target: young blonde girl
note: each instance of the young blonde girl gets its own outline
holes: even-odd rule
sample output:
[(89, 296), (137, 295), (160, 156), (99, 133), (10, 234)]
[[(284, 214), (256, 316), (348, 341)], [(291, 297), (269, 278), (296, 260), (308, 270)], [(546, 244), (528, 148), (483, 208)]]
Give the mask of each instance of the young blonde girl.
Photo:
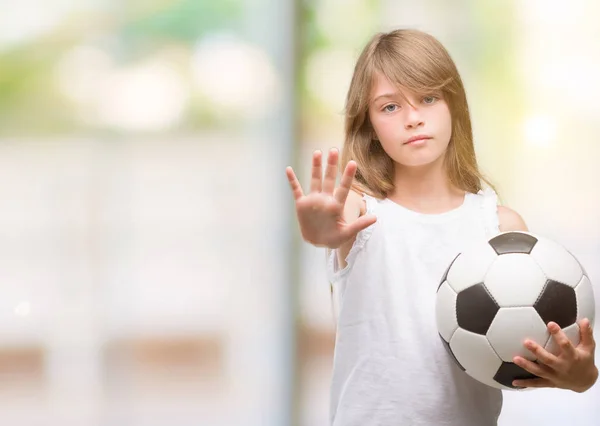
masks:
[[(298, 222), (305, 242), (330, 249), (328, 272), (339, 299), (339, 307), (331, 395), (331, 424), (337, 426), (437, 425), (466, 426), (496, 425), (502, 403), (501, 391), (477, 382), (456, 367), (438, 337), (435, 320), (435, 292), (441, 276), (453, 258), (468, 245), (504, 231), (528, 229), (520, 215), (507, 207), (499, 206), (495, 190), (479, 171), (474, 149), (469, 109), (462, 80), (447, 50), (433, 37), (417, 30), (399, 30), (375, 35), (363, 50), (356, 65), (347, 98), (344, 146), (341, 161), (345, 168), (337, 188), (338, 150), (330, 149), (323, 178), (321, 152), (314, 152), (310, 192), (305, 195), (291, 167), (286, 170), (296, 204)], [(595, 383), (598, 372), (594, 362), (594, 342), (588, 320), (582, 320), (582, 342), (575, 348), (555, 322), (547, 326), (563, 350), (557, 357), (535, 344), (527, 346), (539, 360), (537, 364), (516, 356), (514, 363), (540, 378), (513, 382), (518, 387), (557, 387), (583, 392)]]

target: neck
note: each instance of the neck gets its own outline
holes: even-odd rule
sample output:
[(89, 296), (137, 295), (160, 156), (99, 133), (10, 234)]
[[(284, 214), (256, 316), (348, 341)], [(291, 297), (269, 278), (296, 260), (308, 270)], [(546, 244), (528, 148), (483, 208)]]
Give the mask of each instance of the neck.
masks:
[(457, 188), (450, 183), (443, 163), (434, 164), (418, 167), (407, 167), (396, 163), (394, 181), (395, 189), (388, 196), (389, 199), (410, 209), (423, 213), (435, 214), (444, 212), (458, 207), (463, 203), (465, 192)]

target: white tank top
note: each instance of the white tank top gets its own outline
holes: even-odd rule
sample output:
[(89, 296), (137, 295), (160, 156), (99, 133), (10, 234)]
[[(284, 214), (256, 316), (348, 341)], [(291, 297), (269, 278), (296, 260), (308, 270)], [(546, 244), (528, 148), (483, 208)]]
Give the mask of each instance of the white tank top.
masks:
[(460, 251), (473, 242), (489, 238), (499, 232), (496, 195), (490, 188), (475, 194), (466, 194), (464, 202), (460, 207), (442, 214), (421, 214), (403, 207), (388, 199), (381, 200), (365, 195), (366, 209), (377, 216), (377, 222), (359, 233), (347, 257), (348, 266), (339, 270), (336, 250), (329, 255), (328, 272), (338, 306), (336, 339), (331, 390), (330, 423), (335, 426), (487, 426), (496, 425), (502, 404), (502, 391), (480, 384), (458, 368), (445, 350), (437, 331), (435, 312), (435, 294), (444, 271)]

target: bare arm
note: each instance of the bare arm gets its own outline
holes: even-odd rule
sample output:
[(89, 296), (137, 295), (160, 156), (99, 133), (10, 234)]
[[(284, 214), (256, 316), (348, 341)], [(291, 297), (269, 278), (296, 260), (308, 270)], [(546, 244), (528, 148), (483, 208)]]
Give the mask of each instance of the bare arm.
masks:
[[(343, 213), (343, 217), (346, 223), (351, 224), (366, 213), (366, 208), (365, 203), (360, 194), (354, 190), (350, 190)], [(347, 266), (346, 259), (356, 239), (356, 235), (355, 235), (340, 246), (337, 252), (338, 267), (343, 268)]]
[(503, 206), (498, 206), (499, 228), (500, 232), (517, 231), (522, 231), (527, 232), (528, 228), (522, 217), (518, 213), (511, 209), (507, 207)]

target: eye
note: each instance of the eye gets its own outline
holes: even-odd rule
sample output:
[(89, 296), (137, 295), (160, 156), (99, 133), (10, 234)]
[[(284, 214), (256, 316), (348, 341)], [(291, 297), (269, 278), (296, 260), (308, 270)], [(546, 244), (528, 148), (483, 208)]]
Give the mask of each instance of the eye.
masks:
[[(390, 105), (386, 105), (383, 110), (386, 112), (393, 112), (397, 109), (397, 105), (393, 104), (388, 104)], [(391, 106), (394, 109), (390, 109)]]
[(427, 96), (423, 98), (423, 101), (427, 104), (433, 104), (438, 98), (434, 96)]

